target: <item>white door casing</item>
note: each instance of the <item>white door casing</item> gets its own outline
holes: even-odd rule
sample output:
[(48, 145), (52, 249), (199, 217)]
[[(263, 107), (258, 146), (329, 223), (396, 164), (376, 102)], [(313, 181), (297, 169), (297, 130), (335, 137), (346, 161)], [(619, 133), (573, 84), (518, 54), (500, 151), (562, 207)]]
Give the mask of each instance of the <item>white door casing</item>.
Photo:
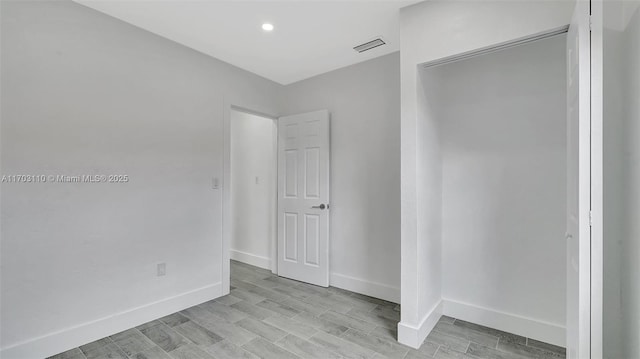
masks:
[(604, 183), (604, 112), (603, 94), (604, 82), (603, 64), (604, 58), (604, 0), (590, 0), (590, 18), (591, 22), (590, 31), (590, 81), (591, 85), (590, 92), (591, 102), (590, 106), (591, 128), (590, 186), (591, 190), (590, 197), (591, 208), (590, 217), (590, 232), (591, 236), (590, 247), (591, 255), (590, 259), (591, 273), (590, 281), (591, 285), (590, 339), (591, 359), (604, 358), (603, 343), (603, 314), (604, 298), (603, 294), (604, 266)]
[(567, 259), (567, 358), (591, 358), (590, 350), (591, 268), (590, 258), (591, 254), (590, 212), (591, 208), (591, 126), (590, 41), (590, 1), (578, 0), (567, 36), (567, 185), (567, 228), (566, 237)]
[(327, 110), (282, 117), (278, 121), (278, 275), (325, 287), (329, 286), (329, 246), (330, 168), (330, 116)]

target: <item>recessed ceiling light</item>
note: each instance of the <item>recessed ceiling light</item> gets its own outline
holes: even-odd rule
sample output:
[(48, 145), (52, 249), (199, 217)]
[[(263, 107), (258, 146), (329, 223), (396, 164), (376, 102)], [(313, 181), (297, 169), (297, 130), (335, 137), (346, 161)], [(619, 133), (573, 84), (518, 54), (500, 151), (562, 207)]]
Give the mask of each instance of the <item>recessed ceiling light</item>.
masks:
[(262, 23), (262, 28), (263, 30), (268, 32), (273, 31), (274, 27), (272, 24), (268, 23), (264, 23), (263, 25)]

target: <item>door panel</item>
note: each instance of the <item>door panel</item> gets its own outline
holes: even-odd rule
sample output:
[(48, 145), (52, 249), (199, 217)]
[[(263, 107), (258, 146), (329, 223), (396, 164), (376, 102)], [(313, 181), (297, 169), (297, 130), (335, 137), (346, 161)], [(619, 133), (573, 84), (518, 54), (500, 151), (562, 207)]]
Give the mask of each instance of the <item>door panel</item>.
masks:
[(326, 287), (329, 283), (329, 206), (330, 132), (328, 110), (279, 118), (278, 167), (279, 174), (278, 193), (278, 275)]
[(284, 178), (283, 176), (284, 184), (284, 194), (286, 198), (297, 198), (297, 150), (293, 149), (294, 150), (286, 150), (284, 153)]
[(320, 216), (313, 214), (305, 214), (305, 260), (304, 264), (308, 265), (319, 266), (319, 254), (320, 230), (319, 232), (320, 224)]
[(566, 234), (567, 266), (567, 358), (590, 358), (590, 242), (590, 175), (591, 128), (590, 95), (591, 88), (590, 79), (590, 37), (589, 26), (590, 6), (588, 1), (578, 1), (567, 37), (567, 205), (567, 230)]
[(284, 213), (284, 229), (283, 233), (284, 239), (284, 260), (288, 261), (297, 262), (297, 251), (298, 235), (298, 231), (297, 227), (298, 217), (297, 213)]
[(316, 147), (317, 148), (307, 148), (305, 151), (305, 198), (310, 199), (319, 199), (320, 195), (319, 181), (320, 163), (320, 149)]

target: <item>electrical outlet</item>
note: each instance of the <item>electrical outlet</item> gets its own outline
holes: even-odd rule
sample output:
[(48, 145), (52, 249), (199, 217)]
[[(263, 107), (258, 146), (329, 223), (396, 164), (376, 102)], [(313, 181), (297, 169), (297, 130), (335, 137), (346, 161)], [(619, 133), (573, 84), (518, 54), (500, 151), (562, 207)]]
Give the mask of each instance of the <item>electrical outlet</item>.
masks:
[(161, 263), (157, 264), (157, 275), (158, 277), (167, 275), (166, 274), (166, 263)]

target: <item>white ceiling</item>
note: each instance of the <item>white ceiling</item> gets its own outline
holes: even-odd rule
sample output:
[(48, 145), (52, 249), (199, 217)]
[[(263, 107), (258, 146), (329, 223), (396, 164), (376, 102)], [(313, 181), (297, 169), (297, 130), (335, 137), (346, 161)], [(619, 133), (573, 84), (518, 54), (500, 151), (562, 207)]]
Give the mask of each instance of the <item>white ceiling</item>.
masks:
[[(147, 30), (279, 83), (288, 84), (399, 50), (399, 9), (419, 1), (388, 0), (384, 1), (272, 1), (156, 0), (73, 0), (79, 3)], [(360, 54), (354, 51), (353, 47), (381, 35), (388, 44)], [(275, 30), (269, 33), (263, 31), (260, 26), (265, 22), (273, 23)]]

